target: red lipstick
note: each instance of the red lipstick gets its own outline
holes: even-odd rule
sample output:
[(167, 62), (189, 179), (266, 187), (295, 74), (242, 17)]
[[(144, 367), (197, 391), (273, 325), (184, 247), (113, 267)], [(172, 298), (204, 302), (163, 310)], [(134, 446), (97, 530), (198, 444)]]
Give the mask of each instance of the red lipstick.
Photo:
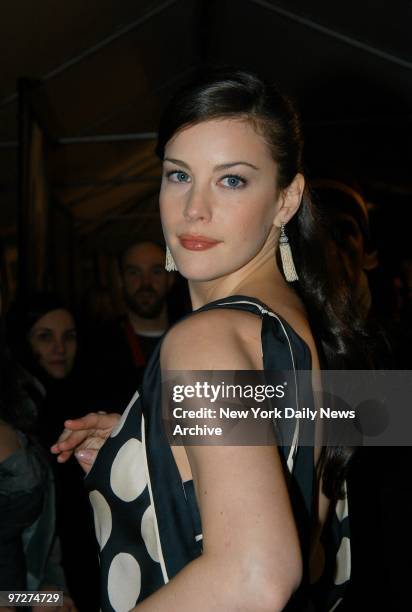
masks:
[(203, 236), (195, 235), (184, 234), (179, 236), (179, 240), (181, 244), (185, 249), (193, 251), (201, 251), (209, 249), (214, 247), (222, 241), (217, 241)]

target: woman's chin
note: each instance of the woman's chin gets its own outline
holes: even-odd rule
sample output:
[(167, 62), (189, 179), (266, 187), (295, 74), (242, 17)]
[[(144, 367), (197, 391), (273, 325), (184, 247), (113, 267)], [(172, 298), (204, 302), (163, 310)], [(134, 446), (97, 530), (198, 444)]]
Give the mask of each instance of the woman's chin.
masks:
[(188, 281), (193, 282), (204, 282), (213, 281), (225, 275), (225, 273), (220, 270), (214, 270), (209, 265), (209, 268), (187, 265), (182, 265), (181, 269), (178, 265), (178, 270), (181, 275)]
[(64, 379), (67, 375), (67, 367), (59, 367), (55, 366), (57, 367), (50, 367), (46, 369), (46, 371), (49, 375), (51, 377), (57, 380), (59, 380)]

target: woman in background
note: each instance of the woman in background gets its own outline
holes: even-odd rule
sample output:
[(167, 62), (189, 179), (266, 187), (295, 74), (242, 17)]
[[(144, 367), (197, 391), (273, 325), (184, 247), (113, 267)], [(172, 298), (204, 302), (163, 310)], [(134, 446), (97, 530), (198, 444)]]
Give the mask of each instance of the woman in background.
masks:
[[(32, 382), (29, 391), (37, 411), (37, 435), (42, 445), (48, 451), (51, 444), (61, 430), (62, 424), (69, 415), (81, 416), (85, 412), (82, 408), (87, 388), (87, 379), (82, 377), (78, 363), (78, 344), (76, 323), (73, 314), (59, 298), (50, 294), (34, 294), (15, 304), (7, 315), (8, 335), (14, 356)], [(58, 465), (55, 470), (57, 530), (61, 544), (63, 565), (70, 590), (80, 611), (91, 612), (98, 610), (97, 583), (98, 570), (96, 550), (89, 506), (81, 480), (81, 470), (75, 461), (64, 465)], [(78, 556), (81, 541), (82, 554)]]
[(73, 315), (61, 300), (50, 294), (39, 293), (17, 302), (12, 307), (7, 316), (7, 332), (10, 346), (14, 356), (18, 362), (37, 381), (38, 393), (36, 399), (40, 420), (39, 435), (44, 446), (48, 448), (49, 442), (61, 426), (68, 413), (78, 410), (76, 399), (79, 395), (77, 372), (75, 368), (77, 353), (77, 330)]
[[(35, 590), (66, 590), (65, 578), (59, 560), (59, 545), (56, 535), (54, 500), (54, 485), (52, 471), (45, 454), (36, 440), (37, 410), (27, 391), (32, 381), (11, 358), (6, 345), (4, 323), (1, 317), (0, 322), (0, 591)], [(63, 607), (51, 608), (68, 612), (76, 612), (76, 608), (69, 596), (65, 594)], [(0, 606), (0, 610), (15, 610), (14, 607)], [(38, 612), (41, 608), (35, 605), (32, 612)]]

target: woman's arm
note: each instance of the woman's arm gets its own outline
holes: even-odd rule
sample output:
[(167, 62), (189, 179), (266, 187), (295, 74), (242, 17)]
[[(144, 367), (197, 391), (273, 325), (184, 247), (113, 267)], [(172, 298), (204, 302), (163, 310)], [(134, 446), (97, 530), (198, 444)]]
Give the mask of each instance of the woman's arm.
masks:
[(43, 490), (42, 469), (37, 457), (30, 452), (26, 447), (23, 436), (10, 426), (2, 422), (0, 426), (0, 569), (0, 590), (23, 590), (27, 588), (27, 559), (22, 535), (25, 529), (35, 522), (42, 510), (44, 497)]
[[(193, 476), (203, 529), (203, 554), (188, 565), (167, 584), (135, 608), (138, 612), (191, 612), (234, 611), (253, 612), (282, 610), (299, 584), (301, 577), (301, 559), (299, 542), (277, 447), (251, 447), (197, 446), (186, 448)], [(261, 362), (260, 335), (260, 321), (255, 318), (256, 333), (249, 335), (247, 346), (236, 330), (245, 313), (238, 313), (242, 317), (220, 317), (221, 312), (209, 312), (189, 319), (174, 328), (165, 340), (162, 352), (162, 368), (172, 370), (210, 370), (253, 369), (256, 365), (256, 352)]]
[(18, 451), (21, 447), (21, 445), (17, 433), (12, 426), (0, 420), (0, 463), (6, 459), (11, 455)]

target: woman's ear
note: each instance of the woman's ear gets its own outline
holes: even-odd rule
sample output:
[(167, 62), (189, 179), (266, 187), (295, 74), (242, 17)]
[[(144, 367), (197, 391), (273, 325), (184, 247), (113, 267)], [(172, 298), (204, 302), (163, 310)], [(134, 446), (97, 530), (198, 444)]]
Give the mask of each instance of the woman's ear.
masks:
[(278, 205), (273, 223), (275, 226), (280, 228), (282, 224), (287, 224), (300, 207), (305, 186), (305, 180), (302, 174), (298, 173), (288, 187), (282, 191), (279, 197)]

